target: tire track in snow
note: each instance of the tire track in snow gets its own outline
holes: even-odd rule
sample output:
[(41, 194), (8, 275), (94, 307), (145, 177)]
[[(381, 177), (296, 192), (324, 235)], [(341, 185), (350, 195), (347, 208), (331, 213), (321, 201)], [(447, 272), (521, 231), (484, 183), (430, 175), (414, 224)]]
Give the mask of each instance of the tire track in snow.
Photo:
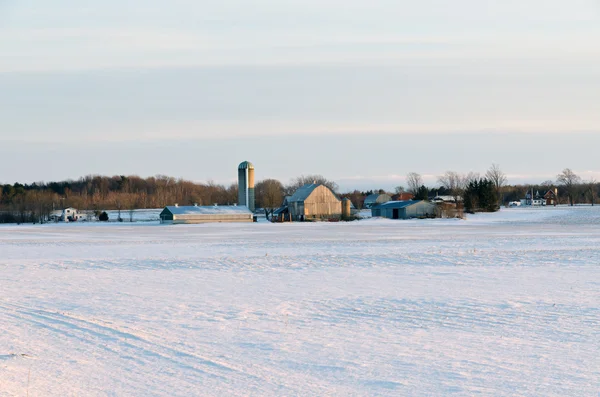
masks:
[[(0, 312), (17, 320), (24, 321), (63, 336), (69, 339), (75, 339), (88, 345), (129, 360), (134, 360), (137, 364), (145, 365), (149, 357), (164, 361), (178, 368), (203, 376), (211, 378), (223, 384), (229, 384), (233, 380), (247, 385), (248, 389), (255, 389), (255, 393), (270, 393), (274, 391), (296, 394), (305, 388), (306, 378), (295, 379), (289, 373), (270, 367), (253, 364), (252, 369), (238, 367), (222, 360), (209, 359), (187, 349), (176, 348), (153, 341), (124, 329), (111, 326), (70, 314), (39, 309), (31, 309), (25, 306), (5, 302), (0, 304)], [(329, 388), (325, 385), (312, 384), (313, 388), (318, 388), (325, 394)], [(232, 386), (222, 391), (234, 396), (237, 390)], [(116, 346), (130, 350), (135, 354), (127, 354), (122, 350), (116, 349), (109, 346)], [(111, 343), (99, 343), (94, 338)], [(287, 384), (281, 384), (281, 379), (286, 379)], [(197, 385), (196, 378), (190, 385)]]

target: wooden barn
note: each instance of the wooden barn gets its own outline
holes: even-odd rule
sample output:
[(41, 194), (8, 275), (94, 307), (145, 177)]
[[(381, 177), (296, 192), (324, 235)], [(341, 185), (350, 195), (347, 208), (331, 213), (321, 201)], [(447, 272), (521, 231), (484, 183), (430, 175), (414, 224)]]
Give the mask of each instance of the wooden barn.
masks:
[(342, 201), (337, 197), (333, 191), (324, 185), (320, 184), (309, 184), (298, 189), (287, 201), (288, 209), (291, 219), (297, 221), (323, 219), (339, 219), (342, 215)]
[(166, 206), (159, 216), (162, 224), (188, 224), (209, 223), (232, 222), (253, 222), (253, 214), (244, 206), (176, 206)]

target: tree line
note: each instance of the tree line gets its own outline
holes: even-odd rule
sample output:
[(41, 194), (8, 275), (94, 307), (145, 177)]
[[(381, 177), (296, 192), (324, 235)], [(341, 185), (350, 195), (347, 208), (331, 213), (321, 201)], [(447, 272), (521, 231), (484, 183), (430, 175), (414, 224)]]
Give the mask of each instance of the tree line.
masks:
[[(225, 185), (212, 182), (202, 183), (161, 175), (145, 178), (137, 176), (109, 176), (89, 175), (76, 180), (70, 180), (57, 182), (25, 184), (0, 184), (0, 223), (46, 222), (53, 211), (70, 207), (100, 213), (106, 210), (130, 211), (136, 209), (159, 208), (176, 203), (182, 205), (232, 205), (238, 202), (238, 183)], [(269, 179), (258, 182), (255, 187), (257, 205), (271, 212), (282, 204), (285, 195), (290, 195), (301, 186), (308, 183), (322, 183), (334, 190), (338, 190), (337, 184), (319, 175), (309, 175), (293, 178), (286, 186), (277, 180)]]
[[(238, 202), (238, 183), (223, 185), (212, 182), (202, 183), (161, 175), (145, 178), (137, 176), (110, 176), (88, 175), (77, 180), (43, 183), (23, 184), (19, 183), (0, 185), (0, 222), (43, 222), (48, 219), (52, 211), (70, 207), (98, 212), (106, 210), (129, 210), (151, 208), (159, 208), (177, 203), (181, 205), (231, 205)], [(256, 206), (264, 209), (267, 216), (282, 204), (285, 196), (290, 196), (301, 186), (312, 183), (320, 183), (329, 187), (341, 197), (350, 199), (356, 208), (361, 209), (365, 198), (371, 193), (387, 193), (391, 195), (410, 192), (416, 200), (430, 200), (437, 195), (450, 195), (458, 202), (463, 202), (466, 212), (493, 211), (510, 202), (524, 198), (526, 193), (532, 190), (543, 194), (549, 190), (557, 190), (559, 203), (573, 205), (579, 203), (596, 204), (600, 186), (595, 179), (584, 181), (570, 169), (564, 169), (555, 179), (532, 185), (508, 185), (506, 176), (497, 164), (493, 164), (482, 177), (477, 173), (461, 173), (448, 171), (438, 177), (436, 186), (426, 186), (421, 175), (410, 171), (406, 176), (406, 186), (397, 186), (392, 193), (381, 189), (374, 191), (350, 191), (340, 194), (337, 184), (321, 175), (304, 175), (291, 179), (286, 185), (275, 179), (260, 180), (255, 186)]]

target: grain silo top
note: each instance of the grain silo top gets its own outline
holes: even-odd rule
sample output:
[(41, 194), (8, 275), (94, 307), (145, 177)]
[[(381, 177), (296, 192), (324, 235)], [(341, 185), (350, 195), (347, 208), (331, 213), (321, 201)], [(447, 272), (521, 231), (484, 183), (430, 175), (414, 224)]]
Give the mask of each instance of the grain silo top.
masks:
[(238, 168), (239, 169), (254, 169), (254, 167), (252, 163), (248, 161), (245, 161), (241, 163), (240, 164)]

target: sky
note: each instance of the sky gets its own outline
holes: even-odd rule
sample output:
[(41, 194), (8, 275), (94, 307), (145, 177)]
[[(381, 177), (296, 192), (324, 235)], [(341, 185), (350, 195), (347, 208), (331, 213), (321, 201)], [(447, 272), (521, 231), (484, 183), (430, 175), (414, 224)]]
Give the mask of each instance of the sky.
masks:
[(600, 0), (505, 0), (416, 0), (253, 0), (87, 1), (0, 0), (0, 183), (61, 180), (90, 174), (151, 176), (161, 174), (193, 180), (229, 183), (236, 179), (237, 164), (247, 159), (255, 164), (257, 179), (276, 178), (284, 182), (301, 174), (321, 174), (338, 182), (342, 189), (390, 188), (403, 184), (407, 172), (420, 172), (431, 186), (446, 170), (484, 172), (493, 163), (499, 164), (513, 183), (539, 182), (554, 178), (563, 168), (570, 167), (584, 178), (600, 177), (600, 110)]

